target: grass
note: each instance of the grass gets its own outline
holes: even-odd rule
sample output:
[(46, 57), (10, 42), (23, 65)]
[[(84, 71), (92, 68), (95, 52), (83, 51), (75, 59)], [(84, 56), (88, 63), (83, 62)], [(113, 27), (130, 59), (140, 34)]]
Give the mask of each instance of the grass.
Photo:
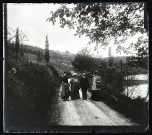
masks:
[[(50, 62), (49, 63), (55, 67), (59, 74), (60, 73), (61, 74), (65, 71), (69, 71), (73, 70), (73, 68), (71, 63), (72, 62), (65, 59), (66, 60), (57, 59), (56, 61), (54, 58), (50, 57)], [(30, 62), (37, 64), (37, 56), (33, 54), (27, 53), (25, 53), (25, 59), (27, 59), (28, 58)], [(46, 65), (46, 62), (43, 60), (42, 59), (40, 63), (39, 61), (39, 65)]]

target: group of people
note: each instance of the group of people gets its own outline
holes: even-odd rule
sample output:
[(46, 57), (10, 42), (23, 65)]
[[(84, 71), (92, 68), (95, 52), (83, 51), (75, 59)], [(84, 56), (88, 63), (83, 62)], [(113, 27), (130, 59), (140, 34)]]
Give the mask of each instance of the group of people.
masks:
[[(74, 73), (72, 76), (72, 78), (68, 78), (67, 72), (64, 72), (64, 74), (60, 81), (61, 85), (61, 98), (65, 101), (69, 99), (70, 96), (71, 98), (71, 100), (80, 99), (79, 89), (80, 90), (81, 88), (82, 92), (82, 96), (83, 100), (87, 100), (87, 91), (90, 87), (89, 79), (87, 78), (86, 73), (87, 72), (83, 72), (82, 76), (81, 76), (79, 80), (77, 73)], [(101, 77), (97, 75), (97, 71), (95, 71), (95, 75), (93, 76), (91, 86), (92, 84), (91, 88), (92, 92), (91, 98), (94, 99), (98, 98), (98, 92), (100, 89), (100, 87)]]

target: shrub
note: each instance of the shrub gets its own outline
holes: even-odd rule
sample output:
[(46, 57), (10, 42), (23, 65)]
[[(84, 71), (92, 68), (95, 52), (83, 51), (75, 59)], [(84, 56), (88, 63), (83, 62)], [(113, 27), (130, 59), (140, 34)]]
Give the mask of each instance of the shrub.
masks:
[(58, 77), (55, 77), (50, 74), (49, 69), (47, 66), (40, 65), (27, 62), (19, 62), (9, 61), (8, 66), (9, 64), (9, 73), (7, 77), (6, 89), (6, 93), (5, 97), (7, 97), (6, 100), (6, 108), (8, 108), (6, 111), (8, 115), (6, 117), (10, 118), (9, 119), (5, 118), (8, 120), (7, 123), (13, 123), (16, 127), (17, 125), (24, 126), (31, 125), (31, 124), (35, 126), (38, 125), (43, 125), (47, 124), (48, 120), (47, 118), (47, 114), (50, 109), (51, 103), (52, 105), (55, 99), (56, 101), (57, 95), (58, 90), (57, 92), (58, 83), (56, 83), (56, 81), (58, 82)]
[(51, 70), (54, 76), (59, 77), (59, 75), (57, 71), (54, 67), (54, 66), (49, 64), (48, 66)]
[(92, 57), (92, 56), (85, 54), (78, 53), (75, 57), (73, 61), (71, 61), (72, 64), (76, 71), (81, 72), (85, 71), (89, 72), (93, 72), (95, 69), (97, 65), (95, 58)]

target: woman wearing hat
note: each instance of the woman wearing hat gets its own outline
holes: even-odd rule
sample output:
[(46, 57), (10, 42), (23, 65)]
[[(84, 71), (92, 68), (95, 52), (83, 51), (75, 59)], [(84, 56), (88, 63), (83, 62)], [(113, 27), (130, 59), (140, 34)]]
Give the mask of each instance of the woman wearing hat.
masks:
[(95, 71), (95, 74), (92, 79), (92, 92), (91, 99), (96, 100), (100, 100), (100, 87), (101, 77), (97, 75), (97, 71)]
[(79, 99), (80, 98), (79, 91), (80, 87), (79, 84), (79, 80), (76, 72), (75, 74), (74, 72), (73, 77), (70, 81), (69, 84), (70, 82), (71, 88), (71, 98), (72, 100)]

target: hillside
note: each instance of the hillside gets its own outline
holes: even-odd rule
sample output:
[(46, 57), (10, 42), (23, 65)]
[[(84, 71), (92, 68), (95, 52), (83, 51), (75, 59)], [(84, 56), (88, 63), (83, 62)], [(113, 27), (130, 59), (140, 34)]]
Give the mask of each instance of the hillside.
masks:
[[(58, 51), (50, 50), (49, 49), (50, 60), (50, 64), (52, 64), (56, 69), (59, 73), (60, 74), (64, 72), (65, 71), (69, 71), (74, 70), (72, 65), (71, 62), (72, 61), (74, 60), (75, 54), (74, 54), (67, 52), (63, 52), (56, 50)], [(21, 47), (23, 50), (25, 58), (34, 63), (37, 63), (37, 54), (39, 50), (41, 53), (41, 59), (42, 59), (39, 64), (40, 64), (44, 65), (45, 63), (44, 56), (45, 50), (41, 48), (28, 45), (22, 45), (22, 47)], [(128, 57), (124, 56), (116, 56), (118, 57), (113, 57), (114, 61), (114, 63), (119, 63), (121, 59), (123, 63), (126, 63), (126, 58)], [(107, 62), (108, 58), (109, 57), (105, 57), (100, 59), (105, 59)]]
[[(75, 55), (71, 53), (62, 52), (57, 50), (56, 51), (52, 50), (49, 50), (50, 54), (50, 58), (51, 57), (59, 59), (62, 59), (67, 58), (65, 59), (71, 60), (72, 57), (73, 59)], [(39, 49), (44, 56), (44, 54), (45, 50), (41, 48), (28, 45), (22, 45), (23, 50), (26, 51), (31, 52), (29, 53), (37, 54), (37, 53)]]
[[(56, 69), (59, 73), (63, 73), (64, 71), (68, 71), (73, 70), (73, 68), (71, 62), (74, 58), (75, 55), (70, 53), (63, 52), (57, 51), (49, 50), (50, 60), (50, 64), (52, 64)], [(43, 64), (45, 64), (44, 55), (45, 50), (38, 47), (36, 47), (28, 45), (22, 45), (22, 47), (24, 54), (25, 58), (34, 63), (37, 63), (37, 54), (39, 50), (41, 53), (41, 59), (42, 59), (39, 64), (45, 65)]]

